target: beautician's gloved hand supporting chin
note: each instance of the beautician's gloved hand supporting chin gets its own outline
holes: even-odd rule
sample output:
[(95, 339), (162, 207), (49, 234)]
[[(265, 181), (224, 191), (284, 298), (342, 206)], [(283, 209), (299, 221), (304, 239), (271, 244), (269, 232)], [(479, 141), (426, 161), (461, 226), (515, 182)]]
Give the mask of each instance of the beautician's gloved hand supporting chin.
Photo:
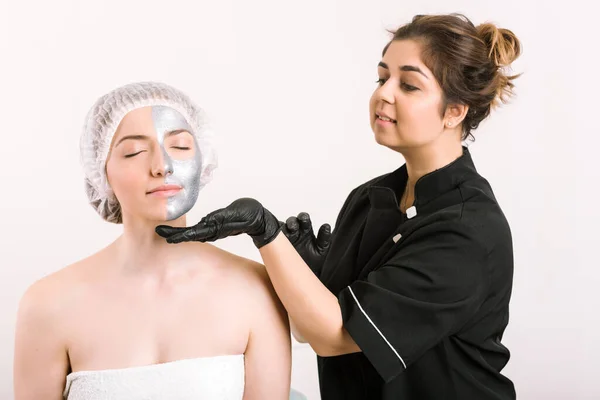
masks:
[(321, 269), (330, 246), (331, 234), (331, 228), (329, 224), (323, 224), (320, 228), (316, 237), (313, 232), (312, 222), (308, 213), (302, 212), (296, 217), (292, 216), (287, 219), (285, 224), (282, 228), (283, 232), (305, 262), (317, 276), (320, 276)]
[(186, 241), (213, 242), (220, 239), (245, 233), (251, 236), (258, 249), (270, 243), (279, 233), (283, 224), (256, 200), (249, 198), (240, 198), (224, 208), (212, 212), (203, 218), (197, 225), (190, 227), (173, 227), (162, 225), (155, 227), (156, 233), (166, 239), (168, 243), (178, 243)]

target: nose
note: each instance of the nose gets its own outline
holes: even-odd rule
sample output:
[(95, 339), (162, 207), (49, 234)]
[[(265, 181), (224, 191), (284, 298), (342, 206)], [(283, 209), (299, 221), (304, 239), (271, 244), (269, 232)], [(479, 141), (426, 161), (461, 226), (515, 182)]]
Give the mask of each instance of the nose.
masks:
[(173, 173), (173, 165), (172, 160), (166, 151), (161, 147), (159, 151), (154, 152), (151, 169), (151, 174), (156, 177), (165, 177)]
[(378, 100), (384, 101), (390, 104), (394, 104), (395, 100), (394, 93), (394, 86), (393, 79), (388, 79), (377, 91), (376, 95)]

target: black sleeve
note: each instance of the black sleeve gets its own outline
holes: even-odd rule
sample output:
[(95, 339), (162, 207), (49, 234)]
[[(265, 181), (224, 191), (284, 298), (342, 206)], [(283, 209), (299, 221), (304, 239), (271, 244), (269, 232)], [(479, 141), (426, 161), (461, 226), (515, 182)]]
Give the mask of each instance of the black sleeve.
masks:
[(334, 234), (346, 212), (353, 199), (355, 194), (361, 187), (356, 187), (358, 188), (353, 189), (347, 197), (337, 217), (332, 234)]
[[(361, 188), (359, 186), (351, 191), (344, 202), (340, 211), (338, 214), (336, 221), (333, 227), (332, 234), (330, 240), (331, 244), (334, 240), (334, 239), (337, 234), (340, 223), (342, 220), (357, 191)], [(324, 259), (319, 268), (311, 268), (311, 269), (319, 279), (321, 277), (322, 267), (325, 261)], [(325, 257), (329, 256), (327, 254)]]
[(339, 298), (345, 328), (384, 380), (388, 382), (402, 372), (429, 349), (436, 345), (445, 337), (457, 332), (478, 309), (482, 303), (489, 286), (486, 260), (488, 253), (472, 228), (457, 222), (444, 221), (432, 224), (419, 229), (399, 242), (400, 249), (384, 266), (370, 273), (364, 280), (356, 281), (341, 291)]

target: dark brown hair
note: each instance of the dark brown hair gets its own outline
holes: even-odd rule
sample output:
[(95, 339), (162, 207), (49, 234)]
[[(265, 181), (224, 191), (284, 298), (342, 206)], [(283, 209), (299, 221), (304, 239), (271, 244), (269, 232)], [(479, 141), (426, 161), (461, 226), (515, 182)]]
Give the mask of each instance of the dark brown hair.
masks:
[(461, 14), (447, 15), (417, 15), (410, 22), (391, 32), (393, 37), (383, 50), (384, 55), (392, 41), (409, 39), (417, 41), (422, 47), (422, 60), (432, 72), (442, 89), (443, 93), (442, 116), (448, 104), (464, 104), (470, 107), (462, 123), (463, 134), (462, 140), (472, 136), (471, 131), (477, 128), (481, 121), (489, 115), (490, 111), (501, 103), (505, 103), (513, 94), (513, 80), (521, 75), (508, 75), (504, 72), (521, 53), (521, 45), (514, 33), (507, 29), (498, 28), (493, 23), (485, 23), (475, 26), (468, 18)]

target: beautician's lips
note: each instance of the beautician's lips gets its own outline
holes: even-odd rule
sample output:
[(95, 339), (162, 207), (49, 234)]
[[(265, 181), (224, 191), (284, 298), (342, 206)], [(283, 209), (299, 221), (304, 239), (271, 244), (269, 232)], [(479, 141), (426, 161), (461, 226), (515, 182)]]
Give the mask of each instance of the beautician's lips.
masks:
[(396, 123), (396, 120), (395, 120), (386, 114), (382, 112), (376, 112), (376, 121), (383, 122), (392, 123)]
[(174, 185), (170, 184), (171, 185), (162, 185), (146, 193), (148, 194), (152, 194), (162, 196), (168, 196), (173, 195), (179, 192), (182, 188), (182, 187), (178, 185)]

